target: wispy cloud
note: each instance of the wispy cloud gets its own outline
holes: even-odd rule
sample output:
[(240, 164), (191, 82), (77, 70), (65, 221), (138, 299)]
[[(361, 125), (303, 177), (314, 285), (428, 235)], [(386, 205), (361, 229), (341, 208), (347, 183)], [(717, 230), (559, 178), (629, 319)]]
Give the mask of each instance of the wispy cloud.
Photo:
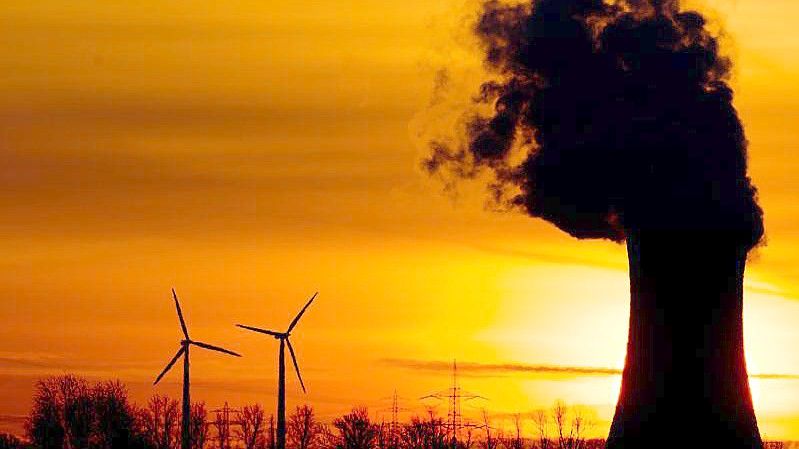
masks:
[[(604, 376), (621, 375), (621, 370), (613, 368), (599, 367), (589, 367), (554, 365), (540, 365), (516, 363), (508, 363), (494, 364), (474, 362), (462, 362), (458, 361), (457, 366), (459, 373), (468, 374), (480, 374), (499, 375), (507, 373), (554, 374), (591, 376)], [(388, 365), (408, 369), (427, 371), (452, 371), (452, 361), (415, 360), (411, 359), (383, 359), (382, 362)]]
[[(578, 376), (617, 376), (622, 374), (622, 370), (617, 368), (557, 365), (546, 365), (515, 363), (486, 363), (457, 361), (458, 374), (473, 375), (490, 375), (498, 376), (510, 373), (521, 373), (535, 375), (549, 375)], [(441, 372), (448, 372), (452, 370), (452, 361), (401, 359), (382, 359), (381, 362), (387, 365), (401, 368), (424, 371)], [(749, 374), (753, 378), (772, 380), (799, 380), (799, 374), (771, 373)]]
[(152, 366), (144, 361), (116, 360), (103, 360), (89, 359), (71, 354), (57, 354), (42, 352), (0, 352), (0, 369), (9, 368), (17, 372), (29, 372), (36, 373), (73, 371), (85, 374), (90, 373), (102, 373), (148, 368)]

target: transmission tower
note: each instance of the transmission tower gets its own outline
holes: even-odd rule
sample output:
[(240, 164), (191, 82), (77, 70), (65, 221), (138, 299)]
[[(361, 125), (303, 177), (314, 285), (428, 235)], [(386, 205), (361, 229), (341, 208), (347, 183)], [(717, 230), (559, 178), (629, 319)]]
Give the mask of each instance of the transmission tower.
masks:
[(395, 449), (399, 447), (400, 431), (399, 413), (408, 411), (408, 409), (400, 406), (400, 401), (404, 399), (398, 395), (396, 388), (391, 397), (387, 397), (381, 398), (381, 401), (390, 401), (390, 405), (380, 410), (391, 412), (391, 420), (388, 424), (389, 440), (389, 447)]
[(239, 420), (231, 420), (231, 412), (238, 414), (238, 410), (231, 408), (226, 401), (221, 409), (215, 409), (210, 411), (216, 414), (215, 420), (211, 423), (216, 429), (219, 447), (230, 448), (231, 446), (231, 442), (235, 437), (231, 431), (231, 425), (240, 425)]
[(444, 391), (425, 396), (419, 399), (433, 398), (447, 401), (448, 409), (447, 421), (445, 425), (447, 436), (454, 448), (460, 437), (460, 431), (465, 428), (480, 427), (470, 423), (464, 422), (462, 411), (462, 402), (477, 399), (486, 399), (485, 397), (462, 390), (458, 382), (457, 369), (457, 362), (453, 359), (452, 370), (452, 384), (450, 388)]

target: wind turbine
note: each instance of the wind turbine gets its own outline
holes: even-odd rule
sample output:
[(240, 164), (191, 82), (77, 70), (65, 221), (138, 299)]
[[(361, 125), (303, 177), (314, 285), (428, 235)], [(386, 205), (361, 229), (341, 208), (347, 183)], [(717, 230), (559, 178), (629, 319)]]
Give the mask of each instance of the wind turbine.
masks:
[(172, 292), (180, 324), (184, 338), (180, 343), (180, 348), (164, 369), (158, 376), (154, 382), (155, 386), (173, 366), (182, 355), (183, 359), (183, 383), (182, 406), (181, 443), (181, 449), (190, 449), (190, 402), (189, 349), (191, 345), (206, 349), (220, 352), (238, 357), (242, 355), (226, 349), (190, 339), (186, 324), (179, 303), (178, 298), (173, 287)]
[(278, 393), (277, 416), (277, 436), (276, 449), (285, 449), (286, 432), (285, 409), (285, 361), (284, 350), (286, 345), (288, 347), (296, 373), (303, 391), (306, 391), (299, 369), (294, 350), (289, 339), (290, 334), (302, 316), (318, 294), (316, 291), (310, 299), (293, 320), (285, 332), (279, 332), (238, 324), (235, 326), (256, 332), (269, 335), (280, 341), (279, 359)]

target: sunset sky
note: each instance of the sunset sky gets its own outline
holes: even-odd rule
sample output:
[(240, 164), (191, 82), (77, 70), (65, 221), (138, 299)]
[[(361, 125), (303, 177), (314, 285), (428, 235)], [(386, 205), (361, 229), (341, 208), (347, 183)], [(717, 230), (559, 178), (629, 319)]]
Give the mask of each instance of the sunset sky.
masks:
[[(260, 402), (271, 409), (275, 402), (277, 342), (233, 328), (234, 323), (281, 329), (315, 290), (321, 293), (292, 336), (309, 394), (304, 397), (292, 373), (288, 379), (288, 407), (309, 401), (325, 421), (355, 405), (368, 405), (374, 417), (389, 416), (387, 398), (396, 389), (409, 413), (422, 413), (429, 405), (446, 415), (446, 404), (417, 398), (449, 387), (451, 360), (459, 360), (462, 387), (490, 399), (463, 407), (470, 415), (485, 407), (499, 423), (510, 414), (549, 406), (557, 399), (595, 409), (597, 436), (607, 432), (618, 392), (626, 342), (629, 292), (624, 247), (607, 242), (578, 242), (540, 220), (486, 210), (479, 186), (464, 185), (457, 197), (442, 193), (442, 184), (419, 171), (425, 137), (439, 133), (473, 92), (483, 69), (467, 26), (479, 3), (465, 0), (380, 2), (359, 0), (213, 1), (146, 0), (130, 2), (40, 0), (3, 4), (0, 22), (0, 297), (0, 431), (18, 431), (38, 377), (71, 372), (94, 379), (119, 378), (130, 387), (133, 399), (143, 403), (153, 392), (179, 395), (179, 369), (154, 388), (150, 383), (177, 349), (180, 333), (169, 290), (176, 287), (193, 337), (243, 353), (242, 360), (194, 350), (192, 361), (193, 397), (211, 406)], [(766, 213), (767, 246), (755, 251), (748, 268), (745, 313), (746, 350), (759, 426), (766, 438), (799, 439), (799, 158), (793, 153), (799, 141), (799, 3), (787, 0), (713, 0), (700, 6), (725, 30), (725, 51), (734, 57), (736, 102), (749, 135), (751, 171)]]

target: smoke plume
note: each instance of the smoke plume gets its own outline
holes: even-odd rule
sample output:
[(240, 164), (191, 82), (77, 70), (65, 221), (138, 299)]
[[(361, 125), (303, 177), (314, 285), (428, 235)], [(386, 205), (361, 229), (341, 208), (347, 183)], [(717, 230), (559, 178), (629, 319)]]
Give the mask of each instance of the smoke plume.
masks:
[(490, 188), (497, 200), (547, 220), (577, 238), (603, 238), (621, 242), (631, 230), (728, 231), (746, 251), (757, 244), (763, 236), (762, 211), (756, 202), (756, 190), (747, 174), (746, 142), (743, 127), (732, 102), (733, 93), (728, 83), (731, 62), (719, 52), (719, 39), (709, 31), (704, 17), (699, 12), (683, 10), (677, 0), (536, 0), (523, 4), (510, 5), (491, 0), (485, 2), (474, 30), (482, 44), (485, 64), (494, 76), (483, 84), (475, 102), (493, 107), (490, 116), (476, 115), (467, 120), (462, 142), (432, 141), (430, 156), (423, 162), (428, 171), (461, 178), (473, 178), (480, 173), (491, 173)]

